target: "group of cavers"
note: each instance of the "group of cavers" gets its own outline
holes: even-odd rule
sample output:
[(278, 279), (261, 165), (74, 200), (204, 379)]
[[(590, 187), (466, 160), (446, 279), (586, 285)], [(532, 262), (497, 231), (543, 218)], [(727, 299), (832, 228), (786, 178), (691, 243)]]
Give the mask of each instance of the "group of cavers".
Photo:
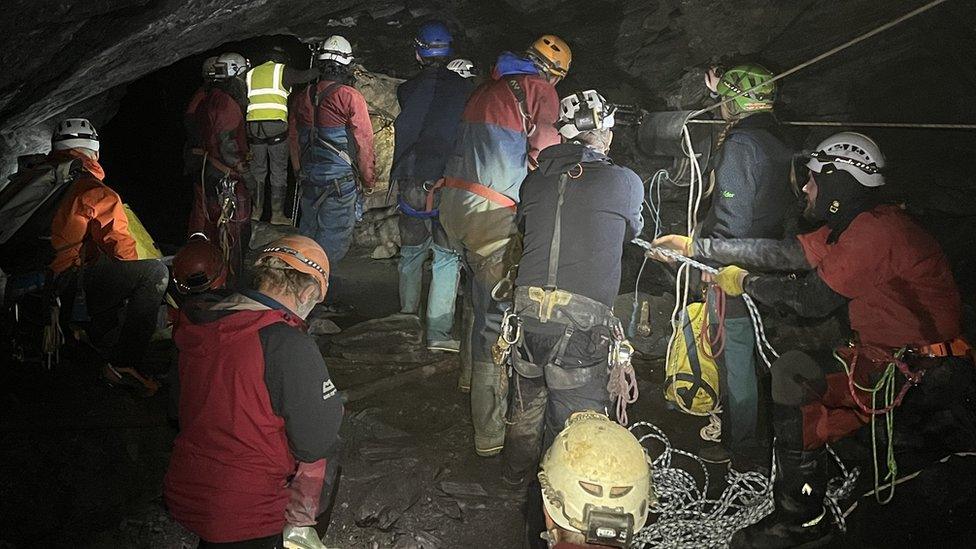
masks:
[[(452, 34), (446, 24), (432, 20), (421, 27), (413, 45), (420, 72), (399, 86), (392, 179), (397, 184), (402, 247), (399, 268), (401, 313), (419, 314), (424, 262), (432, 252), (432, 278), (426, 308), (427, 347), (461, 354), (460, 390), (470, 393), (474, 452), (485, 459), (500, 455), (501, 481), (527, 493), (528, 544), (555, 547), (628, 547), (648, 519), (654, 500), (649, 458), (632, 434), (614, 421), (635, 394), (624, 327), (611, 310), (620, 286), (622, 246), (643, 233), (644, 186), (640, 177), (609, 158), (616, 107), (592, 88), (559, 98), (555, 86), (568, 74), (573, 56), (566, 41), (544, 34), (524, 52), (503, 52), (479, 85), (469, 62), (455, 59)], [(313, 68), (295, 71), (278, 52), (254, 69), (238, 54), (223, 54), (205, 64), (206, 83), (187, 110), (192, 167), (200, 172), (189, 232), (197, 235), (174, 260), (174, 340), (179, 351), (179, 428), (163, 489), (167, 506), (174, 519), (198, 535), (204, 548), (324, 547), (316, 521), (334, 501), (343, 406), (314, 339), (305, 333), (305, 318), (328, 296), (331, 270), (349, 249), (357, 202), (375, 183), (373, 136), (366, 101), (352, 85), (350, 43), (335, 35), (316, 46)], [(875, 140), (846, 131), (825, 138), (802, 162), (808, 233), (786, 234), (795, 198), (789, 183), (798, 153), (786, 145), (773, 111), (777, 88), (771, 72), (757, 64), (708, 71), (705, 82), (725, 120), (709, 168), (715, 180), (707, 215), (693, 234), (660, 236), (646, 257), (671, 264), (677, 254), (722, 268), (706, 280), (709, 330), (721, 332), (722, 444), (701, 449), (702, 457), (746, 471), (776, 465), (773, 514), (735, 533), (732, 547), (814, 546), (831, 538), (834, 528), (824, 505), (828, 476), (826, 444), (852, 434), (872, 417), (870, 386), (893, 364), (901, 385), (939, 380), (938, 390), (972, 385), (972, 352), (962, 336), (960, 297), (942, 248), (903, 209), (882, 200), (887, 161)], [(138, 259), (118, 195), (102, 183), (97, 133), (85, 119), (69, 119), (57, 126), (50, 159), (77, 161), (82, 168), (51, 223), (55, 283), (84, 288), (95, 332), (114, 333), (112, 342), (101, 346), (108, 375), (150, 386), (140, 366), (167, 285), (168, 271), (157, 259)], [(851, 344), (835, 349), (784, 352), (771, 366), (770, 395), (760, 395), (755, 332), (742, 296), (746, 293), (762, 308), (784, 310), (801, 317), (825, 317), (846, 306)], [(270, 179), (271, 223), (285, 224), (285, 180), (289, 160), (299, 182), (300, 232), (261, 247), (246, 286), (241, 275), (251, 220), (261, 218), (266, 177)], [(470, 322), (454, 330), (455, 304), (462, 267)], [(761, 432), (760, 414), (769, 413), (772, 433)], [(959, 412), (949, 395), (939, 404)], [(291, 86), (311, 82), (304, 91), (290, 93)]]

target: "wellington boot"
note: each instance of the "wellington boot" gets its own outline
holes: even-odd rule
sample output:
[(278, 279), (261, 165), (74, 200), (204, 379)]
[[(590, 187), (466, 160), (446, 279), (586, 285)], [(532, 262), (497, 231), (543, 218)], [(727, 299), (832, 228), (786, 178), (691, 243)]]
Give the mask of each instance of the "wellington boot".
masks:
[(291, 225), (291, 220), (284, 215), (284, 210), (285, 194), (284, 190), (272, 189), (271, 200), (271, 214), (270, 223), (274, 225)]
[(834, 531), (832, 518), (824, 505), (824, 501), (827, 478), (827, 454), (823, 449), (810, 452), (776, 449), (777, 475), (774, 486), (774, 498), (775, 510), (762, 520), (735, 533), (730, 544), (731, 549), (761, 548), (766, 549), (809, 548), (819, 547), (831, 541)]

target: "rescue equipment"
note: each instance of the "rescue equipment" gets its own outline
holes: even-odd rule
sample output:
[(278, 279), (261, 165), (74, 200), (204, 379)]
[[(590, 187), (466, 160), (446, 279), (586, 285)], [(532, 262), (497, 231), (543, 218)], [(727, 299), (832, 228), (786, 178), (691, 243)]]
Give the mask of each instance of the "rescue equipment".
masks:
[(128, 204), (123, 204), (123, 209), (127, 218), (129, 232), (135, 242), (137, 255), (138, 259), (159, 259), (163, 257), (162, 253), (149, 233), (136, 214)]
[(679, 405), (681, 409), (697, 415), (706, 415), (717, 411), (720, 402), (719, 373), (707, 335), (708, 325), (708, 314), (706, 304), (699, 302), (689, 304), (684, 310), (671, 346), (666, 368), (666, 384), (663, 392), (666, 399)]

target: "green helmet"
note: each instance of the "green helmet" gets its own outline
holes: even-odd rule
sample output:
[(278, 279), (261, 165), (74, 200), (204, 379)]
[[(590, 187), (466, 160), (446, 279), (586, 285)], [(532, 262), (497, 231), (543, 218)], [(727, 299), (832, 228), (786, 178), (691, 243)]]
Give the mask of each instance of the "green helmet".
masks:
[[(776, 83), (772, 81), (773, 73), (764, 67), (756, 64), (737, 65), (723, 73), (717, 85), (716, 90), (719, 95), (724, 98), (735, 97), (728, 105), (730, 113), (737, 116), (746, 113), (772, 110), (776, 94)], [(746, 93), (739, 95), (741, 92), (752, 89)]]

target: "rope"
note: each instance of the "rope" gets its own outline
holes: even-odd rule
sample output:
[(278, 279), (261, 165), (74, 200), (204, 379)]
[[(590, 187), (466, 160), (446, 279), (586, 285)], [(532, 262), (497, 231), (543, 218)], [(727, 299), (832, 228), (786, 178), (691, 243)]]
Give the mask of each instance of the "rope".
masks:
[[(679, 548), (726, 547), (735, 532), (762, 519), (773, 510), (772, 488), (776, 473), (774, 464), (771, 478), (767, 478), (758, 472), (740, 472), (730, 469), (725, 477), (726, 487), (716, 499), (708, 499), (710, 475), (704, 462), (696, 455), (673, 447), (664, 432), (649, 422), (637, 422), (630, 429), (651, 455), (661, 446), (660, 454), (652, 461), (653, 486), (657, 499), (650, 509), (657, 518), (635, 535), (632, 547), (641, 548), (662, 547)], [(824, 504), (831, 512), (840, 529), (845, 530), (845, 514), (840, 511), (839, 502), (849, 497), (852, 492), (858, 476), (858, 469), (848, 470), (833, 451), (828, 449), (841, 470), (841, 475), (828, 482)], [(674, 456), (683, 456), (694, 462), (703, 479), (701, 487), (692, 473), (673, 464)]]
[(856, 37), (811, 59), (775, 76), (769, 80), (761, 82), (755, 85), (706, 108), (698, 110), (691, 114), (689, 118), (694, 118), (730, 102), (737, 98), (750, 92), (757, 88), (776, 81), (801, 70), (873, 36), (889, 29), (909, 19), (943, 3), (948, 0), (934, 0), (872, 30)]
[[(898, 466), (894, 451), (894, 409), (899, 406), (908, 389), (915, 384), (920, 376), (913, 376), (900, 359), (902, 351), (896, 352), (873, 387), (862, 386), (854, 381), (855, 370), (859, 355), (855, 347), (850, 366), (836, 351), (832, 354), (847, 372), (849, 389), (852, 399), (863, 412), (871, 417), (872, 459), (874, 486), (873, 493), (877, 502), (882, 505), (889, 503), (894, 496), (897, 479)], [(887, 436), (887, 445), (884, 458), (887, 471), (884, 477), (886, 483), (882, 484), (877, 447), (877, 424), (879, 415), (883, 415)], [(900, 369), (907, 379), (896, 395), (896, 373)], [(870, 408), (857, 397), (856, 389), (869, 393), (871, 397)], [(883, 408), (877, 408), (877, 400), (880, 392), (883, 402)], [(882, 490), (887, 490), (887, 494), (883, 496)]]
[(619, 423), (624, 426), (628, 425), (627, 406), (636, 402), (639, 396), (639, 392), (635, 372), (632, 364), (627, 360), (625, 364), (617, 364), (611, 369), (607, 388), (612, 400), (615, 402), (616, 412), (616, 416)]
[[(772, 361), (780, 356), (767, 339), (762, 319), (757, 306), (752, 298), (747, 294), (743, 292), (742, 297), (747, 307), (752, 322), (757, 343), (757, 351), (767, 368), (771, 367)], [(679, 262), (684, 266), (689, 266), (710, 274), (717, 274), (719, 270), (669, 249), (652, 246), (645, 241), (635, 238), (632, 242), (648, 250), (652, 250), (662, 255)]]
[[(869, 122), (820, 121), (781, 121), (780, 124), (789, 126), (840, 127), (896, 128), (907, 129), (968, 130), (976, 129), (976, 124), (919, 123)], [(724, 120), (698, 119), (693, 120), (688, 120), (687, 123), (696, 124), (724, 124)]]

